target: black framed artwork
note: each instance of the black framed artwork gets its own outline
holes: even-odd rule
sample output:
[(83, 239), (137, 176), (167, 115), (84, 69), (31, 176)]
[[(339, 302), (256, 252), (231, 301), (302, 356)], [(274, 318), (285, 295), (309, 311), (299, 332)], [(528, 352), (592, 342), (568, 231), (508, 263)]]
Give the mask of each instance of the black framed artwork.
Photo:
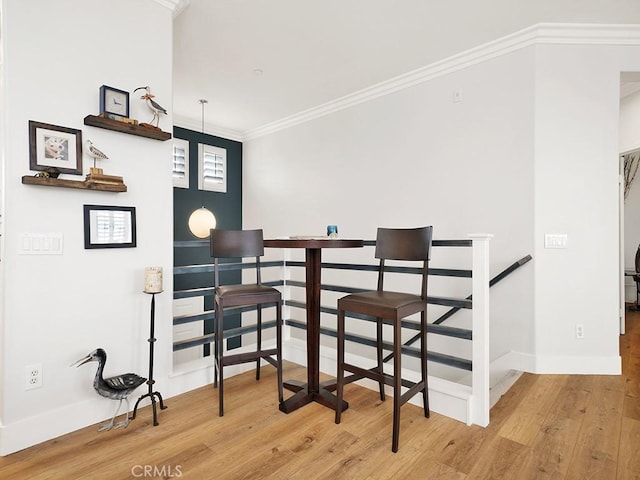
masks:
[(84, 243), (85, 249), (118, 248), (129, 248), (136, 247), (136, 207), (97, 205), (84, 205)]
[(45, 171), (54, 167), (61, 173), (82, 175), (82, 134), (81, 130), (29, 120), (30, 170)]

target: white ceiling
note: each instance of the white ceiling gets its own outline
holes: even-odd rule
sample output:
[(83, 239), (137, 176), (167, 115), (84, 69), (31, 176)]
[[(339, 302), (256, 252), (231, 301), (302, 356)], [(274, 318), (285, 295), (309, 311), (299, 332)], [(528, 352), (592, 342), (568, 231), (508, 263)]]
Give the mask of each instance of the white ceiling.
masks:
[(634, 0), (261, 0), (185, 0), (174, 21), (174, 84), (173, 115), (175, 124), (186, 126), (201, 125), (201, 98), (207, 99), (206, 114), (207, 131), (239, 138), (258, 128), (427, 65), (540, 22), (621, 24), (640, 23), (640, 0)]

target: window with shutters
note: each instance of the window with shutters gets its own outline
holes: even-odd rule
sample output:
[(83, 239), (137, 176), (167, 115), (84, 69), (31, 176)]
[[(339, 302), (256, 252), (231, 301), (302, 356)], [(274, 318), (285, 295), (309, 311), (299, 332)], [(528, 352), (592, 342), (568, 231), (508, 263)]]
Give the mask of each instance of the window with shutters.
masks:
[(199, 144), (199, 182), (198, 189), (203, 190), (226, 193), (227, 189), (227, 153), (226, 149), (203, 144)]
[(174, 187), (183, 188), (189, 188), (189, 142), (186, 140), (174, 138), (173, 143), (173, 171), (172, 175)]

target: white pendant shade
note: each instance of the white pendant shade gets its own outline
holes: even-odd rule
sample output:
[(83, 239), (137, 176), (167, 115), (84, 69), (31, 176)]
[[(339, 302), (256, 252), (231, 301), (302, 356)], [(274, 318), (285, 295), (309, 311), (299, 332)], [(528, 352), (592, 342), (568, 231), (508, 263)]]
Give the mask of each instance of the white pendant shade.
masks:
[(205, 207), (202, 207), (193, 211), (189, 218), (188, 223), (189, 228), (192, 234), (199, 238), (208, 238), (210, 234), (210, 229), (215, 228), (216, 226), (216, 219), (213, 213)]

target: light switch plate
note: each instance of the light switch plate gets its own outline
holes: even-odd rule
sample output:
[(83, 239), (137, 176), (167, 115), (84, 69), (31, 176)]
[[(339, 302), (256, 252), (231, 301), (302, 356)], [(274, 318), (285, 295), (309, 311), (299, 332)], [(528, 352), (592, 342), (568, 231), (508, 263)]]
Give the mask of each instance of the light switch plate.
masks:
[(59, 255), (63, 254), (63, 233), (23, 233), (20, 235), (19, 248), (19, 254), (28, 255)]
[(550, 249), (566, 249), (568, 245), (568, 234), (545, 234), (545, 242), (544, 247)]

